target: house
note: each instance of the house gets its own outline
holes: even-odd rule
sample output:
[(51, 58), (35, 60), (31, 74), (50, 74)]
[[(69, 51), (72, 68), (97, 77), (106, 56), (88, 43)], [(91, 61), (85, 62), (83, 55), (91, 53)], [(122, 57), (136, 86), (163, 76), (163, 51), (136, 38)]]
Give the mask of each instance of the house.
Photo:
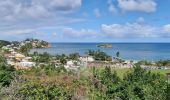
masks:
[(93, 57), (91, 56), (80, 56), (79, 60), (83, 62), (91, 62), (95, 61)]
[(15, 66), (15, 62), (14, 62), (11, 60), (7, 60), (7, 64), (14, 66)]
[(12, 60), (14, 57), (14, 55), (12, 54), (4, 54), (4, 57), (9, 60)]
[(23, 61), (29, 61), (33, 58), (31, 57), (26, 57), (21, 60)]
[(21, 61), (23, 62), (18, 62), (15, 64), (15, 68), (18, 69), (27, 69), (32, 67), (35, 66), (35, 63), (33, 62)]
[(77, 63), (79, 62), (75, 61), (67, 61), (66, 65), (64, 65), (65, 68), (69, 70), (77, 70), (80, 66), (79, 67)]
[(15, 59), (20, 61), (25, 58), (25, 56), (21, 54), (17, 53), (16, 55), (15, 53)]

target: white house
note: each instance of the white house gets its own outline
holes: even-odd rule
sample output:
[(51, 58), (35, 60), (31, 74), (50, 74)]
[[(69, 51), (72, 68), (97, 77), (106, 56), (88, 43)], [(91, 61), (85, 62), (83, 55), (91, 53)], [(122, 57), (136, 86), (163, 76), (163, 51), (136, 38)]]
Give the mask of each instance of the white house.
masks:
[(80, 56), (79, 60), (83, 62), (91, 62), (95, 61), (93, 57), (91, 56)]
[(35, 66), (35, 63), (33, 62), (28, 62), (25, 61), (21, 62), (16, 63), (15, 67), (16, 66), (20, 68), (29, 68)]
[(66, 65), (64, 65), (65, 68), (71, 70), (76, 70), (81, 66), (79, 66), (76, 64), (74, 64), (78, 62), (74, 61), (67, 61)]

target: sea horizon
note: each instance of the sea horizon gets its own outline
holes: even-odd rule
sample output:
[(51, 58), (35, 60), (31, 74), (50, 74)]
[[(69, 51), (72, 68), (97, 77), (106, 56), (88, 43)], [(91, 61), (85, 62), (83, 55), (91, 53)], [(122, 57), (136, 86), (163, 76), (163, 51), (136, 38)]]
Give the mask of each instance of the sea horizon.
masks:
[(36, 51), (41, 53), (46, 52), (47, 52), (52, 55), (63, 54), (70, 55), (68, 54), (74, 53), (78, 53), (81, 55), (85, 55), (85, 51), (86, 52), (89, 50), (95, 50), (93, 51), (99, 50), (105, 52), (109, 55), (111, 56), (115, 56), (116, 52), (120, 52), (121, 58), (125, 59), (126, 60), (149, 60), (153, 61), (158, 60), (163, 60), (170, 59), (170, 43), (113, 43), (109, 42), (105, 43), (112, 44), (113, 46), (113, 48), (101, 48), (96, 46), (97, 44), (101, 44), (105, 42), (100, 43), (102, 42), (94, 43), (90, 42), (86, 43), (69, 43), (63, 42), (61, 43), (50, 43), (51, 47), (52, 48), (35, 48), (30, 51), (32, 53)]

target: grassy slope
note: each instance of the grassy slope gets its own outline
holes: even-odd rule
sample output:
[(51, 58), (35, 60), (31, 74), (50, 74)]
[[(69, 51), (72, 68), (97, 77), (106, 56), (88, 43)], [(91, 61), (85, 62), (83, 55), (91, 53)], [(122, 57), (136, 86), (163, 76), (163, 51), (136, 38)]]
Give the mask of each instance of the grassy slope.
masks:
[[(124, 74), (125, 74), (131, 70), (127, 68), (121, 69), (117, 69), (119, 68), (115, 69), (112, 69), (116, 71), (119, 77), (123, 78)], [(169, 70), (157, 69), (151, 69), (150, 71), (153, 73), (159, 73), (165, 75), (166, 75), (166, 73), (170, 72), (170, 68)]]
[[(118, 76), (121, 78), (123, 78), (123, 76), (127, 73), (131, 71), (131, 69), (127, 68), (113, 68), (112, 70), (113, 72), (116, 71)], [(151, 72), (156, 73), (158, 73), (166, 75), (166, 73), (170, 72), (170, 68), (169, 70), (157, 69), (151, 69)], [(81, 70), (81, 74), (86, 75), (84, 76), (92, 75), (92, 69), (88, 68), (84, 68)], [(100, 69), (102, 69), (101, 67)]]

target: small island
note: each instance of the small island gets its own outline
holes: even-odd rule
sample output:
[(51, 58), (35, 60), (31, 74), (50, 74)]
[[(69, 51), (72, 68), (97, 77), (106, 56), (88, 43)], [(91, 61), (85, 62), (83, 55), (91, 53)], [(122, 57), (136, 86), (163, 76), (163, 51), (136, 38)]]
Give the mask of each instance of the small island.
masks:
[(106, 48), (112, 48), (114, 46), (111, 44), (98, 44), (97, 47)]

